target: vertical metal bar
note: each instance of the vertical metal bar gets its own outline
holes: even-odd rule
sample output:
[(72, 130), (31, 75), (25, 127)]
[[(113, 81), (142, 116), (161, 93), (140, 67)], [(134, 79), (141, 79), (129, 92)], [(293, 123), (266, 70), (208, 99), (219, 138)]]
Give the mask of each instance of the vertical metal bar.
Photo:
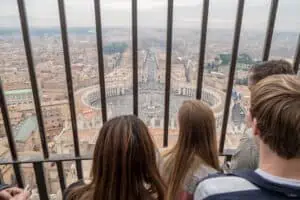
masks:
[(138, 39), (137, 36), (138, 38), (137, 22), (138, 24), (137, 17), (137, 0), (132, 0), (132, 52), (133, 76), (133, 113), (138, 116)]
[(272, 40), (274, 28), (276, 17), (278, 5), (278, 0), (272, 0), (269, 16), (267, 30), (266, 29), (266, 34), (264, 46), (263, 57), (263, 61), (267, 61), (269, 57)]
[(38, 189), (39, 195), (41, 200), (47, 200), (49, 199), (48, 195), (47, 188), (46, 184), (44, 171), (43, 164), (42, 162), (34, 162), (33, 165), (35, 174), (36, 182)]
[(294, 58), (294, 70), (296, 74), (297, 74), (299, 70), (300, 58), (300, 35), (299, 33), (297, 47), (296, 52)]
[(17, 183), (19, 187), (24, 188), (24, 183), (22, 177), (20, 166), (19, 164), (15, 163), (14, 162), (13, 167)]
[[(76, 115), (75, 102), (73, 88), (72, 72), (70, 58), (69, 47), (68, 38), (67, 27), (66, 16), (65, 11), (64, 0), (58, 0), (59, 15), (60, 21), (61, 33), (62, 41), (64, 56), (65, 67), (67, 83), (69, 102), (71, 118), (73, 134), (74, 147), (75, 157), (80, 157), (80, 152), (78, 135), (77, 122)], [(78, 179), (83, 179), (81, 162), (79, 162), (76, 166)]]
[[(18, 160), (17, 150), (16, 149), (15, 141), (13, 137), (13, 134), (9, 118), (9, 113), (8, 111), (6, 102), (3, 87), (1, 79), (0, 82), (0, 101), (1, 111), (5, 128), (6, 133), (9, 146), (13, 162)], [(24, 187), (23, 181), (19, 164), (14, 163), (13, 165), (14, 171), (19, 188), (20, 187)]]
[(0, 170), (0, 184), (5, 184), (3, 179), (3, 175), (1, 169)]
[(27, 19), (26, 10), (24, 2), (24, 0), (17, 0), (22, 30), (23, 38), (25, 49), (27, 59), (28, 67), (30, 78), (32, 89), (35, 107), (37, 118), (40, 136), (42, 148), (43, 150), (43, 154), (46, 159), (49, 157), (49, 153), (47, 143), (46, 137), (43, 120), (43, 116), (39, 96), (38, 86), (35, 71), (34, 63), (32, 53), (31, 43), (30, 38)]
[(173, 0), (168, 0), (168, 5), (167, 24), (167, 37), (166, 56), (166, 63), (165, 82), (166, 82), (165, 87), (165, 102), (164, 121), (164, 129), (163, 146), (166, 147), (168, 146), (168, 136), (169, 120), (169, 116), (170, 96), (170, 92), (171, 72), (171, 66), (172, 50), (173, 22)]
[(201, 99), (202, 94), (203, 80), (204, 66), (205, 56), (206, 42), (207, 32), (207, 28), (209, 9), (209, 0), (203, 0), (203, 4), (202, 21), (201, 35), (200, 44), (199, 61), (198, 73), (197, 86), (196, 97), (197, 99)]
[(238, 52), (240, 36), (244, 7), (244, 0), (239, 0), (238, 5), (236, 19), (234, 37), (231, 60), (230, 67), (229, 78), (227, 87), (227, 91), (225, 105), (223, 117), (223, 122), (221, 131), (221, 135), (219, 151), (221, 153), (223, 153), (226, 136), (227, 126), (229, 114), (230, 110), (229, 111), (231, 101), (232, 91), (234, 79), (235, 70), (236, 66), (236, 61), (238, 56)]
[(63, 168), (63, 164), (62, 161), (57, 161), (56, 164), (58, 173), (59, 179), (61, 190), (62, 194), (63, 193), (66, 187), (65, 177)]
[(101, 14), (100, 4), (100, 0), (94, 0), (95, 17), (96, 29), (97, 46), (98, 56), (98, 63), (99, 79), (100, 87), (101, 101), (102, 117), (103, 123), (107, 121), (107, 115), (106, 100), (105, 83), (104, 70), (103, 53), (102, 34)]

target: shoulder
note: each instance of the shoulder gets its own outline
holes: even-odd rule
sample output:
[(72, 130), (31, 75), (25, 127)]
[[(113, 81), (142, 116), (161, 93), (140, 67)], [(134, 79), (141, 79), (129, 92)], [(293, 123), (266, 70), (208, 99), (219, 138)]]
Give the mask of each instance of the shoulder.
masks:
[(213, 174), (217, 173), (217, 169), (216, 171), (215, 169), (205, 165), (201, 165), (193, 174), (188, 177), (185, 184), (186, 186), (185, 190), (190, 193), (193, 194), (195, 192), (197, 185), (201, 180), (205, 178), (211, 174)]
[(194, 199), (198, 200), (205, 199), (212, 196), (217, 195), (228, 193), (239, 192), (241, 192), (249, 190), (259, 190), (259, 188), (250, 182), (243, 178), (235, 176), (227, 175), (215, 175), (209, 177), (205, 179), (198, 185), (194, 194)]
[(202, 164), (192, 175), (192, 179), (197, 183), (198, 183), (202, 180), (210, 175), (211, 176), (212, 176), (217, 173), (219, 172), (215, 169), (209, 166)]
[(164, 175), (166, 175), (170, 173), (171, 167), (174, 165), (170, 164), (173, 153), (168, 149), (163, 152), (162, 152), (159, 165), (158, 165), (160, 169), (160, 172)]
[(237, 149), (233, 155), (231, 162), (230, 167), (231, 170), (242, 169), (256, 169), (258, 165), (258, 156), (259, 158), (258, 152), (258, 148), (256, 144), (255, 145), (255, 141), (254, 137), (253, 137), (248, 134), (244, 134), (243, 138), (240, 141), (240, 143)]

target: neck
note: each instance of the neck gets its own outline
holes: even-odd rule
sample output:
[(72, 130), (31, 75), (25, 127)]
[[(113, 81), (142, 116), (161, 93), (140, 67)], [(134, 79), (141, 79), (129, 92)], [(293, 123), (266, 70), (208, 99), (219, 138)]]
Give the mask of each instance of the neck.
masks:
[(261, 141), (260, 142), (260, 153), (259, 168), (264, 171), (272, 175), (284, 178), (300, 180), (300, 160), (299, 158), (291, 159), (288, 160), (280, 157)]

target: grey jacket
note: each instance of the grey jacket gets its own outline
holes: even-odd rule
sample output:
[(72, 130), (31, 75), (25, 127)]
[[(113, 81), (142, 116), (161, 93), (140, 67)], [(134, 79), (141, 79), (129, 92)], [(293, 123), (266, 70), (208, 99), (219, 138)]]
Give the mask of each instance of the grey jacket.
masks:
[(227, 164), (227, 170), (225, 167), (225, 171), (232, 171), (236, 170), (247, 169), (254, 170), (258, 168), (259, 158), (259, 154), (258, 147), (255, 142), (254, 138), (252, 134), (252, 129), (246, 129), (241, 139), (240, 138), (240, 143), (232, 158), (231, 162), (228, 166)]

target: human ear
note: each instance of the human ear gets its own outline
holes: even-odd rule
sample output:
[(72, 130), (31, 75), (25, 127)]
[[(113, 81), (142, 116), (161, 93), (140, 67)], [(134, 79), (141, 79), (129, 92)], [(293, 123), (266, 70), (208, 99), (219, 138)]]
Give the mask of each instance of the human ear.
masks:
[(256, 118), (252, 118), (252, 127), (253, 135), (255, 136), (259, 136), (260, 135), (260, 131), (258, 127), (257, 126), (257, 119)]

